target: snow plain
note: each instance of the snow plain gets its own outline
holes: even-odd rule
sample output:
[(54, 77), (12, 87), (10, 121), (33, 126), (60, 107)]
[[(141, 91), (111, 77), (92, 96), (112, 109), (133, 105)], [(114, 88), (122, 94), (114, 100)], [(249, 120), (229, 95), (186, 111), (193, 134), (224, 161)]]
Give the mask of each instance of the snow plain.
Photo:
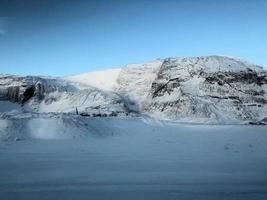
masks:
[[(231, 200), (256, 200), (265, 199), (267, 194), (267, 130), (265, 126), (232, 125), (204, 125), (184, 124), (167, 121), (159, 121), (149, 118), (130, 117), (104, 118), (76, 118), (77, 125), (75, 129), (58, 132), (64, 126), (70, 122), (68, 116), (58, 117), (41, 116), (28, 118), (20, 116), (13, 120), (22, 124), (22, 132), (27, 130), (28, 137), (20, 135), (19, 139), (3, 140), (0, 144), (0, 200), (20, 200), (83, 199), (104, 200), (108, 199), (125, 200), (137, 199), (170, 200), (183, 200), (187, 199), (210, 200), (224, 199)], [(35, 123), (44, 125), (41, 131), (36, 128)], [(12, 118), (7, 118), (9, 126), (13, 123)], [(79, 128), (79, 124), (88, 129), (85, 131)], [(46, 132), (49, 137), (39, 137)], [(31, 123), (31, 128), (23, 128)], [(2, 122), (2, 128), (7, 126)]]

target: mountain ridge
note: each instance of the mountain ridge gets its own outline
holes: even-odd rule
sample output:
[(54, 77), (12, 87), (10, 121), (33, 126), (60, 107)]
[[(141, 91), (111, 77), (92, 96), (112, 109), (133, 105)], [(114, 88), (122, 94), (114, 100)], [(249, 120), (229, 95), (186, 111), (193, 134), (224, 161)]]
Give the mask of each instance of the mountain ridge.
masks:
[(267, 116), (266, 98), (267, 86), (267, 72), (262, 66), (256, 65), (240, 59), (227, 56), (202, 56), (198, 57), (184, 57), (160, 59), (140, 64), (130, 64), (120, 68), (106, 70), (65, 77), (14, 76), (10, 75), (0, 75), (0, 100), (7, 100), (19, 103), (29, 112), (37, 112), (76, 113), (76, 108), (80, 114), (88, 116), (110, 116), (139, 114), (140, 115), (147, 115), (161, 119), (175, 120), (189, 122), (217, 123), (222, 124), (227, 123), (262, 122)]

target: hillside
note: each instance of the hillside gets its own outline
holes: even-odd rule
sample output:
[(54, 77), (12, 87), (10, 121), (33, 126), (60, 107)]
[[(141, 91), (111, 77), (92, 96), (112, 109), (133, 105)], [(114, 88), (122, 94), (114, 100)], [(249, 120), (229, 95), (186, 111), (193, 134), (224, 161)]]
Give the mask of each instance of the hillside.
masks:
[(0, 100), (13, 102), (22, 105), (21, 112), (49, 113), (47, 112), (80, 114), (90, 116), (104, 116), (147, 115), (155, 118), (188, 122), (229, 124), (252, 123), (265, 123), (267, 115), (267, 72), (261, 67), (236, 58), (221, 56), (201, 56), (203, 57), (170, 58), (138, 64), (130, 64), (119, 68), (96, 72), (92, 72), (66, 77), (45, 77), (0, 75)]

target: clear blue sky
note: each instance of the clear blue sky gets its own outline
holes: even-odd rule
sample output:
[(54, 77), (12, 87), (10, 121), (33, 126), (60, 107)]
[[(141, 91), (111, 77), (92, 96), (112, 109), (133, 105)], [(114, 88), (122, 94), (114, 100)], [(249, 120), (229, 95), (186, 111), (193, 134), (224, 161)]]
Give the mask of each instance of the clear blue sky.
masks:
[(0, 0), (0, 73), (24, 74), (67, 75), (119, 66), (129, 63), (136, 63), (160, 58), (180, 56), (218, 55), (230, 55), (243, 58), (260, 65), (267, 66), (267, 0), (154, 0), (71, 0), (41, 0)]

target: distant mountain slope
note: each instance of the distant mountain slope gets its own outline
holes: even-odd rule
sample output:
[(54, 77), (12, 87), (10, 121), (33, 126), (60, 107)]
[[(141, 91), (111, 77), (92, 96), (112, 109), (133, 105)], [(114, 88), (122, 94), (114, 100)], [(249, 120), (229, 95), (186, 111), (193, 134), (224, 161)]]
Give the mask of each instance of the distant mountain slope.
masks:
[(210, 57), (180, 58), (176, 59), (169, 59), (165, 60), (160, 68), (157, 78), (153, 81), (150, 94), (151, 100), (146, 110), (149, 112), (157, 112), (166, 117), (183, 120), (194, 119), (200, 119), (224, 122), (229, 122), (235, 120), (260, 120), (266, 117), (266, 105), (267, 101), (266, 96), (266, 87), (267, 81), (266, 72), (260, 67), (255, 65), (251, 65), (241, 61), (226, 57), (212, 56)]
[(39, 77), (0, 76), (0, 100), (7, 100), (24, 105), (22, 110), (38, 112), (58, 112), (75, 113), (78, 111), (80, 114), (94, 116), (105, 116), (128, 115), (132, 113), (136, 113), (148, 115), (161, 119), (169, 119), (189, 122), (210, 123), (242, 123), (246, 122), (263, 123), (267, 118), (267, 72), (261, 67), (236, 58), (221, 56), (204, 56), (200, 57), (176, 58), (169, 58), (162, 60), (157, 60), (141, 64), (133, 64), (127, 65), (121, 68), (113, 69), (97, 72), (93, 72), (61, 78)]
[(88, 86), (92, 86), (100, 89), (112, 91), (116, 86), (117, 88), (117, 79), (121, 70), (121, 68), (117, 68), (115, 69), (110, 69), (102, 71), (92, 72), (85, 73), (77, 75), (65, 77), (64, 79), (72, 82), (78, 87), (81, 89), (87, 88)]

